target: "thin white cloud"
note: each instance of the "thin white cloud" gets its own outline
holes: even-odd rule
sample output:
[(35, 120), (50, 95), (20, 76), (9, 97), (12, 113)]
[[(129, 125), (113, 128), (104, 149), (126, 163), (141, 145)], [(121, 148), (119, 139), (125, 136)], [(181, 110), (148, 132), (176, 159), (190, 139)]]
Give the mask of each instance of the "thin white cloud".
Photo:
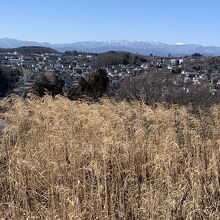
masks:
[(180, 42), (176, 43), (176, 45), (185, 45), (185, 43), (181, 43)]

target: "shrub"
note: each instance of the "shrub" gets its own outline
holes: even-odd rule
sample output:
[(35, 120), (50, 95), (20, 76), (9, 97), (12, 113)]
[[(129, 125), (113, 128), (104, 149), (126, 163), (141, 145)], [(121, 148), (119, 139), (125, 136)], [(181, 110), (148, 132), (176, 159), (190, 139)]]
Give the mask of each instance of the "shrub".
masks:
[(0, 97), (5, 91), (5, 90), (8, 86), (8, 81), (3, 73), (1, 69), (0, 70)]
[(42, 97), (48, 93), (49, 94), (54, 97), (55, 95), (62, 94), (63, 92), (63, 87), (65, 83), (64, 80), (60, 79), (57, 75), (53, 80), (48, 79), (46, 76), (42, 76), (42, 78), (41, 79), (36, 81), (33, 87), (34, 93), (39, 96)]
[(7, 68), (2, 66), (0, 66), (0, 96), (3, 96), (7, 94), (10, 90), (12, 88), (15, 86), (17, 81), (18, 81), (20, 73), (18, 70), (14, 69)]
[(102, 69), (98, 69), (97, 71), (89, 73), (87, 76), (83, 77), (80, 79), (78, 88), (77, 88), (73, 90), (69, 93), (69, 97), (72, 99), (76, 99), (80, 97), (85, 96), (90, 97), (94, 99), (100, 98), (104, 93), (106, 93), (109, 87), (109, 80), (106, 71)]

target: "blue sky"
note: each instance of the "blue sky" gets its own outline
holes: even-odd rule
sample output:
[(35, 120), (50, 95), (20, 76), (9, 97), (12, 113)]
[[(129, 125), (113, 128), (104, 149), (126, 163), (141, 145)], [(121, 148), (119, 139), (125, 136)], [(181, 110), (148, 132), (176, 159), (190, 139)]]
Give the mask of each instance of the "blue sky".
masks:
[(220, 46), (220, 27), (219, 23), (220, 19), (220, 0), (0, 0), (0, 38), (6, 37), (27, 40), (56, 43), (64, 43), (88, 40), (141, 40), (158, 41), (172, 44), (179, 43), (194, 43), (206, 45), (213, 45)]

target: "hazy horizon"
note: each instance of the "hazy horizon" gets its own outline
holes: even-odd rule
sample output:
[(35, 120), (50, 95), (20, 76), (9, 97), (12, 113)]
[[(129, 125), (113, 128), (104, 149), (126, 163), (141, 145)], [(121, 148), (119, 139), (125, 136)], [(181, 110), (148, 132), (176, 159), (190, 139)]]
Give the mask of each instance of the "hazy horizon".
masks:
[(170, 43), (159, 41), (139, 40), (141, 41), (135, 40), (129, 40), (125, 39), (113, 40), (115, 39), (107, 40), (90, 40), (78, 41), (66, 42), (60, 43), (45, 41), (32, 40), (24, 39), (18, 39), (6, 37), (1, 37), (0, 35), (0, 40), (8, 39), (9, 40), (15, 40), (27, 42), (34, 42), (42, 44), (47, 43), (53, 45), (64, 45), (77, 43), (84, 42), (121, 42), (125, 41), (132, 42), (148, 42), (153, 44), (154, 43), (159, 43), (168, 45), (172, 46), (174, 45), (179, 46), (190, 45), (194, 45), (208, 47), (220, 47), (220, 46), (216, 45), (207, 44), (207, 45), (195, 43), (184, 43), (178, 42), (170, 44), (172, 43)]

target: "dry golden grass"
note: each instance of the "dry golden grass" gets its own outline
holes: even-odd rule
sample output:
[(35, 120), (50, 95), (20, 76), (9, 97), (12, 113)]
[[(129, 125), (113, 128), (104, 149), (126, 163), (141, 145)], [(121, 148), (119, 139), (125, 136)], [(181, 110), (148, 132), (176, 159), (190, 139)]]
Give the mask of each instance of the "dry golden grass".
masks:
[(106, 219), (219, 219), (220, 211), (220, 106), (214, 106), (209, 113), (193, 116), (184, 108), (174, 108), (167, 109), (162, 106), (153, 109), (141, 103), (113, 103), (107, 100), (103, 100), (99, 103), (73, 102), (60, 97), (53, 100), (46, 96), (43, 100), (35, 100), (24, 102), (18, 99), (4, 104), (10, 106), (9, 110), (0, 114), (0, 118), (4, 119), (8, 125), (0, 139), (0, 218), (7, 219)]

